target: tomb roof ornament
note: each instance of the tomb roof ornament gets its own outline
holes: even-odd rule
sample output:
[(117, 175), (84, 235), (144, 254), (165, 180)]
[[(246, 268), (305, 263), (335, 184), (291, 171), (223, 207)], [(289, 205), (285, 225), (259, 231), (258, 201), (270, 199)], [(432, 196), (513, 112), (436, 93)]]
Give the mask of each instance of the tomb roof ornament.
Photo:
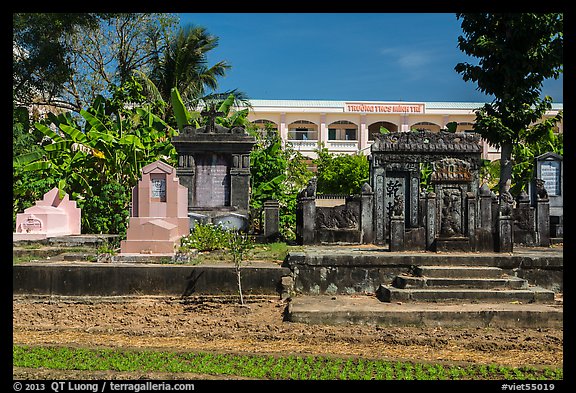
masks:
[(416, 152), (439, 153), (477, 153), (482, 151), (480, 135), (476, 133), (455, 133), (444, 131), (437, 132), (425, 131), (411, 131), (409, 132), (394, 132), (386, 134), (378, 135), (374, 143), (371, 147), (371, 152)]

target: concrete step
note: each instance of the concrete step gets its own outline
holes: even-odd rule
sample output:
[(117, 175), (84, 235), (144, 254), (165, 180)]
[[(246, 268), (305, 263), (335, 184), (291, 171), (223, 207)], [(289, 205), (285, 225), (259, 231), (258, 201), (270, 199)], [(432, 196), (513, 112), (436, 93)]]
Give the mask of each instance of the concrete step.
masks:
[(554, 303), (554, 292), (540, 287), (531, 287), (524, 289), (475, 289), (459, 288), (455, 289), (437, 288), (423, 288), (403, 289), (381, 284), (376, 293), (378, 298), (384, 302), (431, 302), (457, 300), (462, 300), (482, 302), (510, 302), (533, 303)]
[(388, 303), (382, 302), (373, 296), (357, 296), (339, 295), (335, 296), (297, 296), (292, 298), (287, 307), (286, 321), (315, 324), (349, 325), (349, 323), (384, 326), (453, 327), (467, 327), (484, 328), (488, 327), (517, 328), (563, 328), (563, 309), (561, 305), (532, 303), (528, 304), (510, 303), (479, 303), (461, 302), (439, 303), (428, 302)]
[(497, 267), (481, 266), (416, 266), (413, 270), (414, 275), (428, 277), (452, 277), (481, 278), (501, 278), (504, 273), (502, 269)]
[(396, 277), (393, 283), (394, 287), (402, 289), (407, 288), (436, 288), (440, 287), (459, 288), (493, 289), (497, 288), (506, 289), (524, 289), (528, 288), (528, 282), (523, 279), (515, 277), (493, 278), (462, 278), (440, 277), (417, 277), (401, 275)]

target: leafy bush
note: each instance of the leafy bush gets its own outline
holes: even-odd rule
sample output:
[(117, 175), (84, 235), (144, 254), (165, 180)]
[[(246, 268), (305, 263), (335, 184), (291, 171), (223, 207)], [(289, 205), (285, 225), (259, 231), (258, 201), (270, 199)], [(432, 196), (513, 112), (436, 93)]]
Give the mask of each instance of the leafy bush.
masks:
[(327, 148), (323, 147), (317, 150), (318, 157), (315, 161), (317, 168), (317, 192), (323, 194), (343, 194), (348, 195), (355, 194), (359, 194), (362, 186), (369, 178), (369, 165), (367, 157), (361, 154), (346, 155), (341, 155), (331, 154)]
[(308, 170), (305, 158), (301, 153), (293, 149), (289, 143), (283, 144), (278, 131), (267, 124), (264, 132), (258, 133), (253, 132), (257, 138), (257, 143), (250, 156), (251, 168), (251, 189), (250, 206), (255, 213), (262, 210), (264, 202), (272, 199), (278, 201), (280, 206), (280, 218), (279, 227), (281, 238), (288, 240), (295, 240), (296, 214), (296, 200), (298, 192), (305, 186), (309, 178), (313, 176), (312, 172)]
[(196, 223), (191, 233), (187, 236), (182, 237), (180, 240), (180, 251), (186, 253), (193, 249), (200, 251), (210, 251), (224, 249), (228, 246), (228, 240), (229, 236), (227, 231), (222, 227), (210, 223), (204, 224), (200, 223)]
[(98, 190), (93, 190), (94, 195), (78, 202), (82, 210), (82, 233), (95, 233), (118, 234), (124, 238), (126, 233), (129, 215), (129, 205), (131, 197), (131, 189), (123, 184), (112, 181), (104, 185)]

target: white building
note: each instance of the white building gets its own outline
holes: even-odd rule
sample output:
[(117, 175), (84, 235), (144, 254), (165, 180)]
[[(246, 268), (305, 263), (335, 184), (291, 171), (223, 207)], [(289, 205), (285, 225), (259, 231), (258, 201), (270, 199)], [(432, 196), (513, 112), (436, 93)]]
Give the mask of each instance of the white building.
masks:
[[(485, 104), (481, 102), (391, 102), (357, 101), (301, 100), (255, 100), (250, 101), (252, 107), (248, 119), (256, 124), (273, 123), (279, 131), (282, 139), (291, 143), (295, 149), (311, 159), (316, 158), (315, 150), (320, 142), (331, 152), (349, 154), (359, 152), (368, 155), (375, 136), (380, 133), (380, 127), (384, 127), (392, 132), (403, 132), (415, 129), (423, 129), (435, 131), (445, 128), (449, 122), (458, 122), (457, 132), (471, 131), (475, 118), (475, 111)], [(499, 151), (485, 143), (483, 157), (491, 160), (500, 159)], [(552, 117), (563, 110), (563, 103), (554, 103), (551, 110), (544, 115)], [(563, 132), (563, 122), (557, 125), (557, 132)]]

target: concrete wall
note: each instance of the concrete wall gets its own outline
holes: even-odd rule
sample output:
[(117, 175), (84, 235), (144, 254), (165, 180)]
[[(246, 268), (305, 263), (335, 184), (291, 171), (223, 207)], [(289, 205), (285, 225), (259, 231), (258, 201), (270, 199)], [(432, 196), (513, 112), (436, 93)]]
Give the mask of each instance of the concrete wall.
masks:
[[(13, 294), (83, 296), (161, 295), (179, 296), (202, 295), (220, 295), (237, 294), (238, 290), (235, 269), (231, 266), (196, 266), (119, 264), (115, 265), (95, 263), (85, 264), (21, 264), (13, 266)], [(258, 267), (246, 266), (241, 268), (241, 281), (244, 294), (282, 295), (282, 277), (289, 274), (289, 269), (276, 266)]]

